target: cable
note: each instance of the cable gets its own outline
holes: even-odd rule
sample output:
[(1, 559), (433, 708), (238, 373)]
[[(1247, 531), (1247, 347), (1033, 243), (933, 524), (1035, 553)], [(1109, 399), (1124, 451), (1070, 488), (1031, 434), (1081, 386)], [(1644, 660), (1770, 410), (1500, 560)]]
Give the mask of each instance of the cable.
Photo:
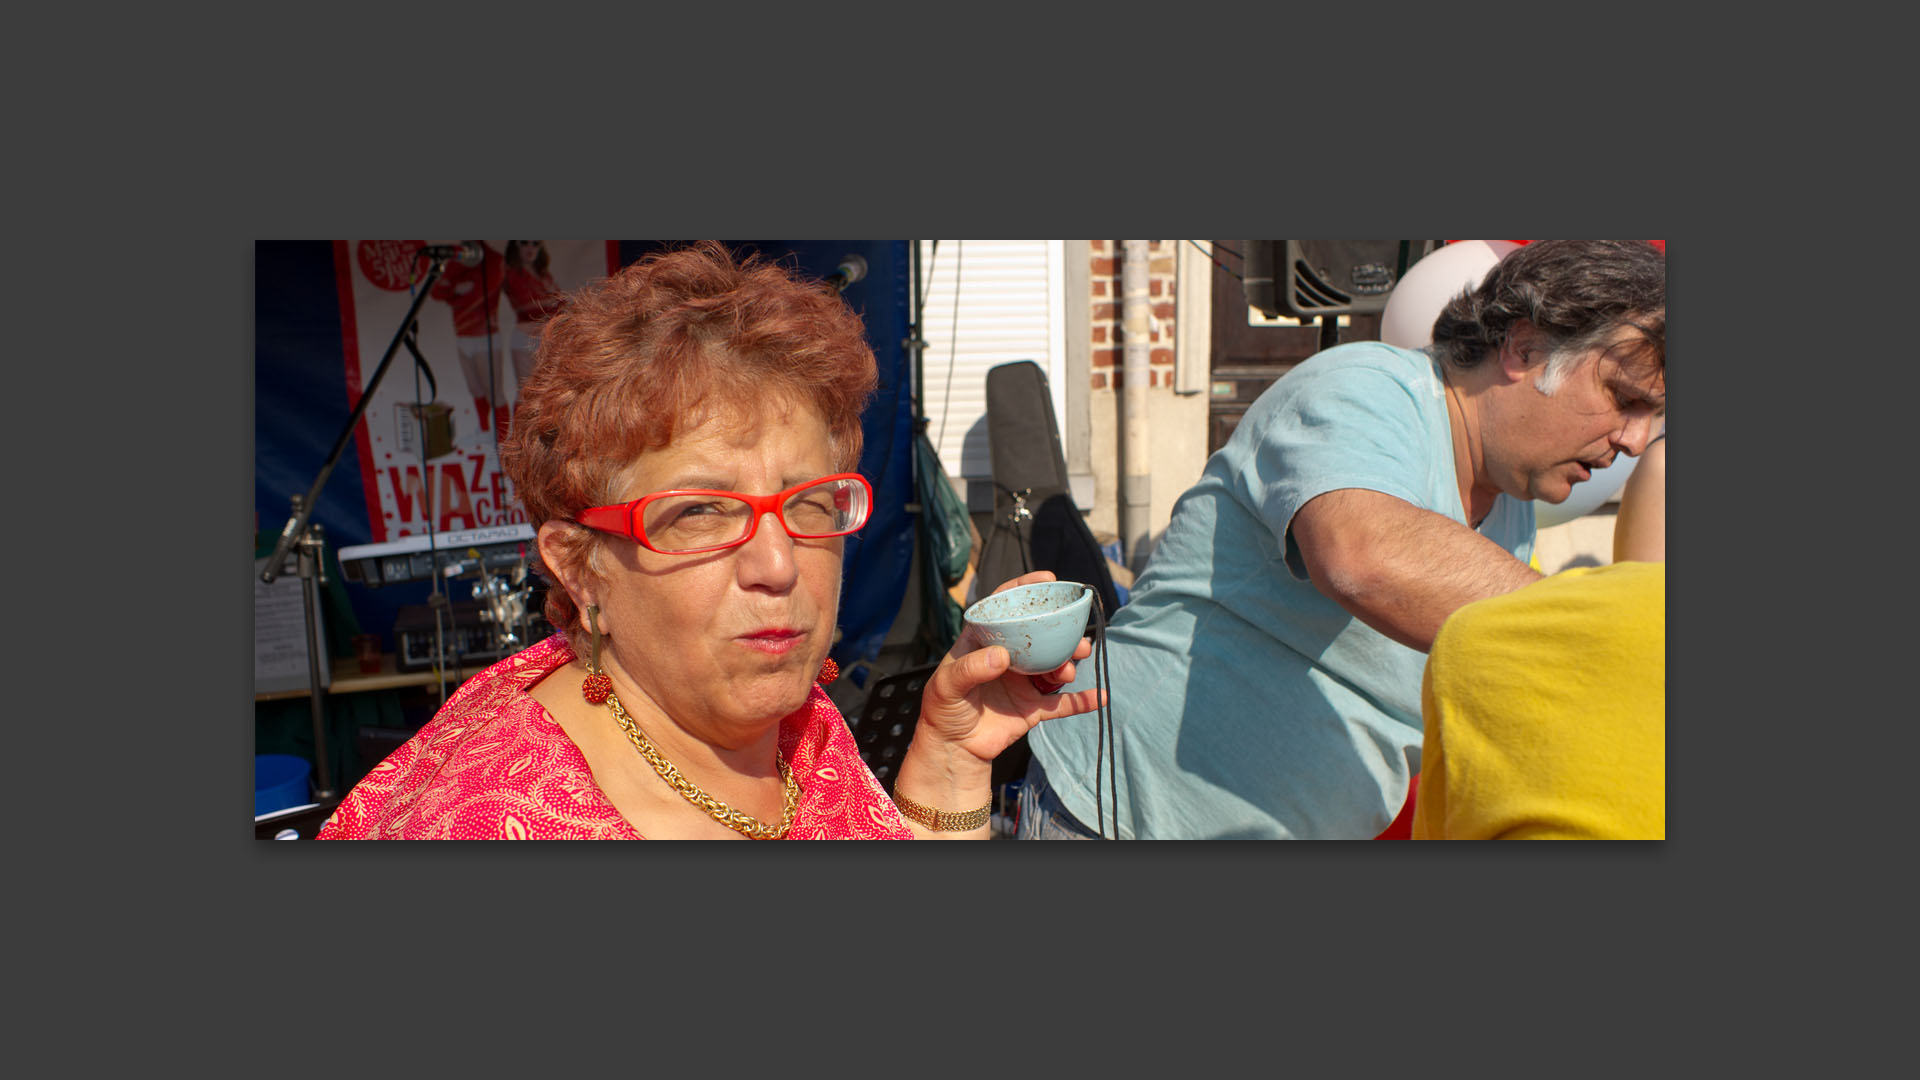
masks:
[[(1199, 245), (1197, 241), (1188, 240), (1192, 245), (1204, 255), (1216, 266), (1228, 273), (1236, 279), (1244, 282), (1244, 276), (1224, 264), (1213, 258), (1212, 253)], [(1215, 242), (1215, 248), (1242, 259), (1244, 265), (1244, 256)]]
[[(450, 638), (453, 642), (451, 649), (456, 659), (453, 672), (457, 686), (461, 681), (462, 669), (458, 662), (458, 621), (454, 618), (451, 597), (442, 590), (437, 544), (438, 536), (432, 467), (428, 452), (427, 420), (424, 405), (420, 400), (420, 374), (426, 363), (413, 340), (417, 333), (417, 322), (407, 337), (408, 348), (415, 358), (415, 407), (414, 418), (421, 471), (421, 500), (424, 511), (430, 586), (428, 606), (433, 612), (435, 630), (433, 663), (441, 706), (447, 701), (447, 658)], [(438, 380), (434, 380), (436, 400)], [(429, 368), (428, 379), (433, 380)]]
[[(408, 328), (404, 341), (414, 358), (414, 410), (413, 415), (421, 472), (421, 502), (424, 512), (428, 559), (428, 566), (438, 566), (434, 517), (432, 473), (427, 454), (428, 431), (424, 405), (420, 399), (420, 375), (427, 364), (416, 346), (417, 322)], [(441, 594), (437, 575), (430, 573), (429, 607), (435, 614), (434, 666), (441, 705), (447, 700), (446, 675), (442, 661), (444, 646), (440, 607), (432, 601)], [(418, 279), (417, 274), (409, 286), (410, 299)], [(400, 643), (396, 634), (396, 656), (400, 651)], [(398, 500), (400, 493), (397, 489), (393, 495)], [(437, 379), (434, 395), (437, 400)]]
[[(963, 260), (964, 241), (956, 241), (955, 256), (954, 311), (950, 336), (949, 369), (943, 395), (943, 413), (939, 439), (935, 448), (944, 443), (944, 435), (951, 404), (951, 384), (957, 361), (957, 325), (959, 306), (961, 275)], [(931, 266), (928, 273), (931, 281)]]
[(1117, 759), (1117, 736), (1112, 719), (1110, 681), (1107, 663), (1106, 634), (1107, 622), (1103, 599), (1096, 588), (1088, 587), (1095, 597), (1091, 607), (1095, 622), (1094, 662), (1095, 666), (1094, 688), (1101, 699), (1096, 712), (1097, 745), (1095, 767), (1097, 830), (1102, 839), (1106, 838), (1106, 804), (1104, 800), (1100, 764), (1104, 757), (1108, 768), (1105, 788), (1111, 792), (1114, 828), (1113, 839), (1119, 839), (1119, 817), (1116, 763)]

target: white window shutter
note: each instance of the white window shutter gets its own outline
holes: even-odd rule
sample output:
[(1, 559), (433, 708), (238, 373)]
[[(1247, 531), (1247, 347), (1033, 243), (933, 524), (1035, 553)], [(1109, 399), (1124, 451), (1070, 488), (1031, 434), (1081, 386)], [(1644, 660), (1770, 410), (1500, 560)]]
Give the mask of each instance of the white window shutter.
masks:
[(992, 474), (985, 422), (985, 378), (991, 367), (1029, 359), (1047, 372), (1056, 424), (1065, 426), (1063, 240), (944, 240), (919, 242), (925, 299), (922, 331), (923, 406), (929, 421), (928, 432), (946, 471), (963, 493), (975, 482), (985, 487)]

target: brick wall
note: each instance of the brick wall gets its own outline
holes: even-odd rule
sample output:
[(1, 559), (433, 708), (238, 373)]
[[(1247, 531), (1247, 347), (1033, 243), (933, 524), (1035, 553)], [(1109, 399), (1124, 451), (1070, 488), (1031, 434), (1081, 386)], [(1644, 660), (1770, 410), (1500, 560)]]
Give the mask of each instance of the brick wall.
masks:
[[(1087, 240), (1085, 255), (1089, 261), (1091, 361), (1091, 387), (1095, 390), (1117, 390), (1123, 383), (1122, 300), (1123, 240)], [(1177, 240), (1149, 240), (1149, 300), (1154, 318), (1150, 335), (1149, 387), (1172, 389), (1174, 372), (1176, 250)]]
[[(1181, 346), (1177, 328), (1181, 240), (1148, 241), (1148, 300), (1150, 307), (1148, 354), (1148, 389), (1142, 426), (1150, 467), (1148, 510), (1150, 534), (1157, 537), (1169, 521), (1173, 502), (1198, 479), (1206, 457), (1207, 395), (1178, 392), (1176, 355)], [(1123, 309), (1124, 240), (1068, 242), (1067, 257), (1088, 259), (1088, 407), (1090, 466), (1095, 485), (1095, 504), (1087, 519), (1095, 533), (1117, 535), (1121, 464), (1119, 458), (1123, 397), (1119, 392), (1124, 366)], [(1198, 364), (1204, 374), (1208, 361), (1205, 343), (1186, 345), (1200, 353), (1182, 362)], [(1209, 313), (1203, 308), (1191, 323), (1204, 332)]]

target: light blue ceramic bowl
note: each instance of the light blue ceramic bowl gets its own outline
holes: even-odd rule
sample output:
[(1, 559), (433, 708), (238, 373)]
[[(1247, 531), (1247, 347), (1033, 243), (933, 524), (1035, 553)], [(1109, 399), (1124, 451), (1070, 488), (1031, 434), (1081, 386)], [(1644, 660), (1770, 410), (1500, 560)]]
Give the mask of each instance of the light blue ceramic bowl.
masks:
[(1093, 588), (1076, 582), (1057, 581), (1032, 584), (1005, 590), (979, 600), (963, 613), (968, 632), (979, 645), (1000, 645), (1010, 652), (1013, 671), (1025, 674), (1043, 674), (1054, 670), (1069, 660), (1086, 630), (1093, 596)]

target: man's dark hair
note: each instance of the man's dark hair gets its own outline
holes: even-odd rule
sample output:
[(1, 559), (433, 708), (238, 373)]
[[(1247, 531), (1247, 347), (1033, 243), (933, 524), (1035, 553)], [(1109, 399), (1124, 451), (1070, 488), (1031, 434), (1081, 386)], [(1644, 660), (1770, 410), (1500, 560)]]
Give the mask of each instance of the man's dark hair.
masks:
[(1543, 335), (1536, 344), (1547, 352), (1572, 356), (1600, 344), (1626, 324), (1639, 330), (1633, 361), (1664, 370), (1665, 254), (1647, 241), (1579, 240), (1541, 240), (1518, 248), (1499, 262), (1476, 289), (1465, 290), (1445, 305), (1433, 327), (1433, 354), (1457, 368), (1471, 368), (1502, 346), (1520, 320), (1530, 323)]

